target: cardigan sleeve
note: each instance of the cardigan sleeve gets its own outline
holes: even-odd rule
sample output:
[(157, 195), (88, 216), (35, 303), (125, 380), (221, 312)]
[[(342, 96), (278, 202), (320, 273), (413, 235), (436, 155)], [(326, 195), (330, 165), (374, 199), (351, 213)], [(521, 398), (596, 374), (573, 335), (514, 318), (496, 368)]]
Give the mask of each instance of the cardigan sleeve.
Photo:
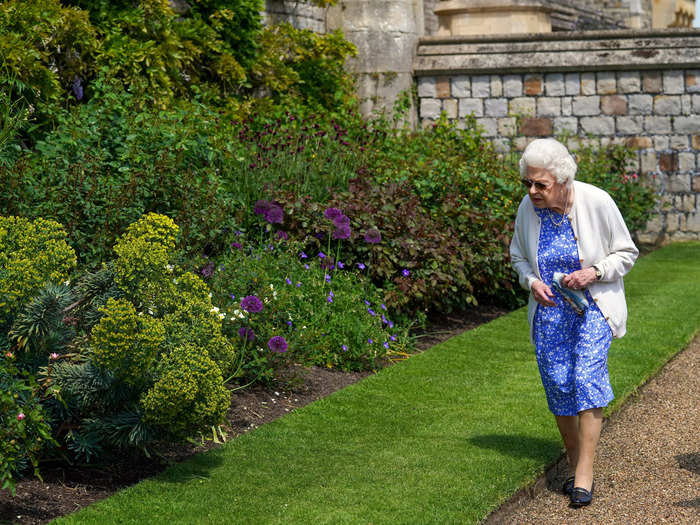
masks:
[(512, 264), (518, 275), (520, 285), (526, 290), (530, 290), (532, 283), (538, 279), (532, 266), (526, 255), (528, 251), (527, 248), (527, 233), (525, 230), (527, 221), (525, 216), (526, 198), (524, 198), (519, 207), (515, 222), (513, 238), (510, 245), (510, 255)]
[(605, 204), (606, 221), (608, 230), (608, 255), (594, 265), (602, 272), (601, 281), (614, 281), (623, 277), (632, 267), (637, 258), (639, 252), (631, 238), (630, 234), (622, 216), (612, 197), (608, 195)]

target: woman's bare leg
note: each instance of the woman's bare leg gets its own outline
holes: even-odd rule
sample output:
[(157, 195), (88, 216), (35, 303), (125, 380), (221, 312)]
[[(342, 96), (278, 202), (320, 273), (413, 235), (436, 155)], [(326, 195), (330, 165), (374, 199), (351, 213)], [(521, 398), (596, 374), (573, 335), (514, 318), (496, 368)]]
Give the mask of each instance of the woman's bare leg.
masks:
[(577, 467), (579, 451), (579, 415), (574, 416), (555, 416), (556, 421), (566, 449), (569, 467), (569, 475), (573, 475)]
[(590, 491), (593, 481), (593, 465), (596, 449), (599, 439), (602, 426), (602, 408), (594, 408), (580, 412), (578, 418), (579, 422), (578, 437), (578, 454), (575, 473), (575, 487), (580, 487)]

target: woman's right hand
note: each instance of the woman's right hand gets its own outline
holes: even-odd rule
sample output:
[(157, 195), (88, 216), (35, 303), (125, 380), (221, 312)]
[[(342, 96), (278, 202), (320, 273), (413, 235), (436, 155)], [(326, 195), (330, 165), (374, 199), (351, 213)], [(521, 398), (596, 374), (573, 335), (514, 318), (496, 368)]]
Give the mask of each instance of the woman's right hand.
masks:
[(531, 287), (535, 300), (540, 304), (546, 306), (556, 306), (556, 303), (554, 301), (554, 296), (549, 286), (542, 281), (538, 280), (533, 283)]

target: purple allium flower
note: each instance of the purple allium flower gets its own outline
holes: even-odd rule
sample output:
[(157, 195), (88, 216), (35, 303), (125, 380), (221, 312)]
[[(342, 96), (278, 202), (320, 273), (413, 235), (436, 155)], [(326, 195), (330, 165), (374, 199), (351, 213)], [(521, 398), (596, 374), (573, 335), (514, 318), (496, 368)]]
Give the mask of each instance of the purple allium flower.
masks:
[(245, 296), (241, 301), (241, 308), (251, 313), (260, 313), (263, 309), (263, 304), (258, 297), (254, 296)]
[(76, 77), (72, 84), (72, 91), (77, 101), (78, 101), (82, 100), (84, 93), (83, 87), (82, 86), (82, 82), (81, 78), (77, 77)]
[(209, 262), (208, 264), (203, 267), (200, 271), (201, 275), (204, 277), (209, 277), (214, 273), (215, 265), (213, 262)]
[(342, 211), (338, 208), (330, 207), (324, 211), (324, 215), (327, 219), (334, 220), (339, 217), (343, 215)]
[(278, 231), (277, 234), (277, 238), (281, 240), (288, 240), (288, 235), (286, 232), (282, 231)]
[(363, 263), (358, 263), (357, 265), (360, 270), (364, 270), (366, 267), (367, 266)]
[(288, 285), (291, 285), (292, 283), (292, 281), (287, 277), (285, 280)]
[(341, 348), (342, 348), (343, 351), (347, 351), (348, 349), (347, 345), (343, 344)]
[(273, 352), (282, 353), (286, 352), (288, 347), (287, 342), (284, 337), (280, 336), (273, 336), (268, 342), (268, 346)]
[(309, 256), (302, 251), (300, 255), (300, 258), (304, 259), (308, 257)]
[(364, 238), (367, 243), (376, 244), (380, 242), (382, 238), (379, 230), (375, 228), (372, 228), (366, 232)]
[(349, 226), (345, 225), (340, 225), (334, 230), (333, 234), (333, 238), (341, 240), (348, 239), (351, 234), (351, 230)]
[(383, 344), (383, 346), (385, 349), (389, 349), (389, 343), (385, 341)]
[(323, 259), (327, 256), (322, 252), (319, 252), (318, 255), (319, 258)]
[(408, 277), (410, 275), (410, 271), (408, 269), (404, 269), (402, 270), (402, 274), (404, 277)]
[(344, 268), (344, 264), (340, 261), (338, 261), (337, 265), (339, 269), (343, 269)]
[(377, 314), (370, 308), (367, 309), (370, 314), (370, 315), (374, 316)]
[(255, 339), (255, 334), (253, 330), (251, 328), (247, 327), (241, 327), (238, 331), (238, 335), (243, 339), (245, 340), (252, 341)]
[(263, 215), (274, 205), (270, 201), (266, 200), (257, 200), (254, 206), (254, 213), (258, 215)]
[(334, 226), (339, 227), (343, 225), (349, 225), (350, 223), (350, 218), (343, 214), (339, 216), (333, 220)]
[(283, 222), (284, 215), (282, 209), (278, 206), (274, 205), (265, 212), (264, 216), (266, 221), (273, 224), (279, 224)]

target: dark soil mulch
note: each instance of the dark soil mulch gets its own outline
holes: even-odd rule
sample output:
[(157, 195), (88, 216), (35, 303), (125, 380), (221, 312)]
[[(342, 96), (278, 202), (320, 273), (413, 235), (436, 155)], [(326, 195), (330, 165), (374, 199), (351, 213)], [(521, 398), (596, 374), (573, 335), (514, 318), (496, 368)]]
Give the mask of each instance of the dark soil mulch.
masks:
[[(0, 491), (0, 524), (44, 524), (59, 516), (66, 515), (162, 471), (170, 464), (216, 446), (210, 439), (200, 446), (189, 445), (173, 447), (160, 453), (160, 457), (147, 460), (142, 457), (121, 459), (118, 463), (88, 466), (42, 465), (41, 469), (43, 480), (28, 479), (18, 482), (14, 497), (6, 491)], [(316, 367), (295, 370), (298, 380), (292, 383), (293, 387), (266, 388), (259, 386), (232, 392), (232, 401), (224, 428), (229, 439), (276, 419), (297, 408), (301, 407), (358, 381), (372, 372), (342, 372)], [(506, 310), (493, 307), (482, 307), (469, 312), (432, 319), (426, 332), (417, 334), (417, 349), (422, 350), (504, 314)]]

